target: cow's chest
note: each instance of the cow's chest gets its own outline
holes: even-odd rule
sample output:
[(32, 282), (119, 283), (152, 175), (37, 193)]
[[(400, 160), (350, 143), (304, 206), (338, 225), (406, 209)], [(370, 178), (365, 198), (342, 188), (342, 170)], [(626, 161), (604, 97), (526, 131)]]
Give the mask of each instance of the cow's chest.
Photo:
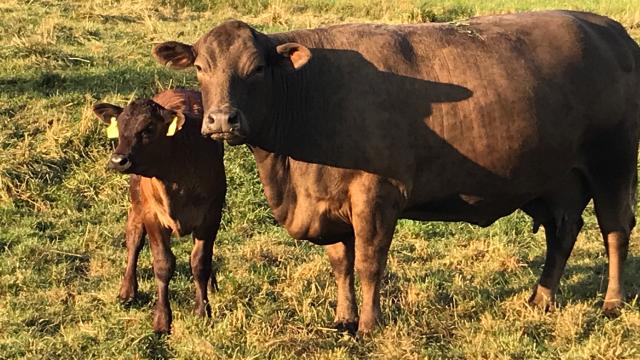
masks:
[(309, 240), (318, 244), (328, 244), (340, 241), (353, 233), (350, 221), (350, 210), (347, 187), (341, 184), (327, 184), (323, 182), (309, 183), (293, 181), (284, 185), (277, 183), (264, 183), (266, 197), (275, 218), (288, 232), (293, 238), (301, 240)]
[(348, 204), (337, 199), (338, 197), (330, 199), (322, 199), (311, 197), (302, 197), (284, 206), (287, 208), (278, 212), (285, 215), (278, 220), (286, 229), (292, 237), (311, 241), (318, 244), (331, 244), (342, 240), (347, 236), (351, 236), (353, 232), (352, 227), (348, 218)]

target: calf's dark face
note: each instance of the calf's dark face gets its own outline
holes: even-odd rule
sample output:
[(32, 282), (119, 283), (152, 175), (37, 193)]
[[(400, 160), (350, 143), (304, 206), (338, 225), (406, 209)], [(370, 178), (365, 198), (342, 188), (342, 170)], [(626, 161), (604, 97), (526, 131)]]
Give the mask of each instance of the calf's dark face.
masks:
[(118, 145), (108, 161), (108, 168), (124, 173), (132, 173), (148, 177), (157, 176), (161, 168), (165, 163), (167, 154), (170, 150), (170, 137), (184, 125), (184, 115), (165, 108), (151, 100), (136, 100), (124, 108), (105, 103), (97, 104), (93, 107), (93, 111), (99, 119), (109, 125), (109, 133), (118, 138)]
[(201, 133), (216, 140), (226, 140), (231, 146), (251, 142), (262, 131), (269, 118), (275, 111), (274, 107), (279, 100), (273, 89), (279, 88), (274, 82), (305, 65), (311, 56), (309, 50), (300, 44), (288, 43), (276, 46), (269, 38), (239, 21), (229, 21), (215, 28), (205, 35), (194, 46), (171, 41), (154, 46), (153, 54), (157, 61), (174, 69), (183, 69), (195, 66), (203, 98), (204, 116)]

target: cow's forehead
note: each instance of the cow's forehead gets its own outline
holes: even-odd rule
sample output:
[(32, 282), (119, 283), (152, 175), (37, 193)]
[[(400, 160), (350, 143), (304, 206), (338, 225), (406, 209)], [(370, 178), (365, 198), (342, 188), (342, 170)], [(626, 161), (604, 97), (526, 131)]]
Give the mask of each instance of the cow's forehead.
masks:
[(225, 22), (214, 28), (197, 41), (196, 46), (198, 52), (209, 52), (214, 51), (219, 54), (227, 54), (231, 51), (240, 51), (255, 47), (254, 35), (252, 29), (247, 23), (235, 20)]

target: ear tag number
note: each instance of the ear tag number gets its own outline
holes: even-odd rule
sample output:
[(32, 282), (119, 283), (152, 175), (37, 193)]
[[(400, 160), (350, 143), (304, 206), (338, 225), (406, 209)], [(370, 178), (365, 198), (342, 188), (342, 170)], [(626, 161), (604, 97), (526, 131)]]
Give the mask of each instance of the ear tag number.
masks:
[(177, 128), (177, 117), (174, 117), (171, 123), (168, 128), (166, 136), (171, 136), (175, 135)]
[(117, 121), (115, 117), (111, 117), (110, 122), (110, 124), (107, 129), (107, 137), (111, 139), (116, 139), (119, 137), (119, 133), (117, 125)]

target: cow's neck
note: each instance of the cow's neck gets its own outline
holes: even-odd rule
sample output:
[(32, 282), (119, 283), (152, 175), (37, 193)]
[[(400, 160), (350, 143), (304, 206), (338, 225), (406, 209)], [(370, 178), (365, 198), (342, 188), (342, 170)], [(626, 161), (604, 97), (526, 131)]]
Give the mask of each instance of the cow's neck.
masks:
[(249, 146), (255, 158), (260, 179), (262, 183), (267, 201), (276, 220), (281, 224), (285, 224), (291, 206), (296, 197), (291, 181), (289, 169), (289, 156), (278, 154), (268, 151), (256, 146)]
[[(313, 98), (310, 94), (313, 94), (312, 84), (307, 81), (308, 71), (297, 71), (293, 73), (286, 73), (276, 72), (273, 79), (272, 94), (274, 101), (270, 104), (271, 112), (264, 121), (258, 132), (257, 137), (251, 143), (263, 149), (278, 154), (289, 155), (299, 144), (301, 132), (309, 122), (314, 120), (310, 118)], [(305, 134), (305, 141), (312, 140), (308, 138), (313, 134)]]

